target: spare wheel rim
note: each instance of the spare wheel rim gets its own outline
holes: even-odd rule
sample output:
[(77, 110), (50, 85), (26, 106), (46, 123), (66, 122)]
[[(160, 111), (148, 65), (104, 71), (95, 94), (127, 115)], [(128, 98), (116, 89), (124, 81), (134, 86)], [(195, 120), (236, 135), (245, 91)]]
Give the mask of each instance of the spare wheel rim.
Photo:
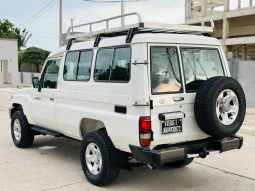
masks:
[(227, 89), (225, 90), (223, 90), (219, 95), (216, 102), (216, 112), (218, 120), (224, 125), (226, 126), (230, 125), (234, 123), (238, 115), (239, 111), (239, 103), (238, 98), (236, 94), (233, 90)]

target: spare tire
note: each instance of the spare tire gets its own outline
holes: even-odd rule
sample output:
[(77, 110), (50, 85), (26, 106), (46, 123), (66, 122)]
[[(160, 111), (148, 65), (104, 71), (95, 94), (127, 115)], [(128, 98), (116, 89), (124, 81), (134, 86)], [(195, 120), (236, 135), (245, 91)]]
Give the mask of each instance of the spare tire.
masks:
[(246, 109), (246, 101), (244, 92), (239, 82), (232, 78), (228, 77), (220, 76), (222, 77), (214, 77), (209, 79), (203, 83), (198, 92), (196, 96), (194, 107), (195, 117), (198, 124), (202, 131), (214, 138), (219, 139), (226, 137), (235, 135), (242, 125), (245, 117)]

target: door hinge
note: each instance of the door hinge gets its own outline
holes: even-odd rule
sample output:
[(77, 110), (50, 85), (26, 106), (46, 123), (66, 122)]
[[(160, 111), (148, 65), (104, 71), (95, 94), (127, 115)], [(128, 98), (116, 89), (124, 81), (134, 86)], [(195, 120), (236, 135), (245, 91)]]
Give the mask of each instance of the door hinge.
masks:
[(150, 109), (153, 110), (153, 100), (150, 100)]

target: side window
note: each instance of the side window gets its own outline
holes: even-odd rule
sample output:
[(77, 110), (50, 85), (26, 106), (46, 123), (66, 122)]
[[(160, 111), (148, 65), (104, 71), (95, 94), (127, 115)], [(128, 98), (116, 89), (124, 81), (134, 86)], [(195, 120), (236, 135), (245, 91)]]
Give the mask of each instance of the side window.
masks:
[(66, 59), (64, 67), (64, 80), (68, 81), (72, 81), (76, 80), (78, 65), (79, 55), (79, 51), (74, 51), (76, 52), (68, 52), (66, 56)]
[(58, 77), (59, 71), (59, 67), (61, 60), (59, 59), (57, 60), (49, 60), (46, 64), (41, 78), (42, 88), (56, 89), (57, 87)]
[(181, 52), (183, 63), (185, 80), (186, 84), (186, 88), (187, 92), (193, 92), (198, 91), (198, 90), (203, 82), (204, 81), (212, 77), (217, 76), (223, 76), (224, 72), (221, 59), (219, 54), (218, 49), (208, 48), (183, 48), (182, 47)]
[(119, 48), (114, 48), (100, 49), (98, 52), (95, 69), (95, 72), (94, 77), (95, 81), (117, 82), (128, 82), (130, 78), (130, 74), (131, 56), (131, 51), (130, 47), (121, 47)]
[(130, 77), (130, 70), (131, 60), (130, 56), (131, 52), (129, 47), (124, 47), (126, 48), (121, 48), (115, 49), (115, 50), (112, 67), (111, 78), (110, 80), (113, 81), (128, 82)]
[(114, 49), (102, 49), (98, 51), (97, 58), (96, 62), (95, 71), (94, 77), (96, 81), (109, 81), (110, 79), (110, 74), (112, 65), (112, 61), (114, 52)]
[(78, 67), (77, 80), (82, 81), (88, 81), (90, 79), (91, 67), (93, 56), (93, 51), (84, 51), (80, 53), (80, 57)]
[(64, 80), (67, 81), (89, 81), (90, 77), (92, 60), (93, 60), (93, 51), (91, 50), (87, 51), (78, 51), (68, 52), (66, 56), (66, 59), (64, 67)]
[(174, 93), (179, 92), (182, 90), (182, 86), (180, 70), (178, 55), (178, 52), (176, 47), (152, 47), (151, 50), (151, 86), (152, 92), (153, 94), (164, 93)]

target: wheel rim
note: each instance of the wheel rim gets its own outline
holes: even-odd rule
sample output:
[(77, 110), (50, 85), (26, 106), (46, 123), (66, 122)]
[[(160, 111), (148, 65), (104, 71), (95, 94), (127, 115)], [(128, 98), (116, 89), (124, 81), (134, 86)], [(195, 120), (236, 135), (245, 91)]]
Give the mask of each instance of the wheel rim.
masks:
[(237, 96), (235, 92), (229, 89), (222, 91), (219, 95), (217, 99), (216, 106), (216, 113), (219, 120), (223, 125), (231, 125), (236, 119), (238, 115), (239, 109), (239, 102)]
[(89, 171), (94, 175), (98, 175), (101, 171), (102, 167), (102, 157), (101, 152), (98, 146), (94, 143), (91, 143), (87, 146), (85, 155), (86, 163), (87, 166)]
[(13, 133), (14, 131), (14, 136), (17, 141), (20, 141), (21, 139), (21, 127), (20, 123), (18, 119), (17, 118), (14, 122)]

